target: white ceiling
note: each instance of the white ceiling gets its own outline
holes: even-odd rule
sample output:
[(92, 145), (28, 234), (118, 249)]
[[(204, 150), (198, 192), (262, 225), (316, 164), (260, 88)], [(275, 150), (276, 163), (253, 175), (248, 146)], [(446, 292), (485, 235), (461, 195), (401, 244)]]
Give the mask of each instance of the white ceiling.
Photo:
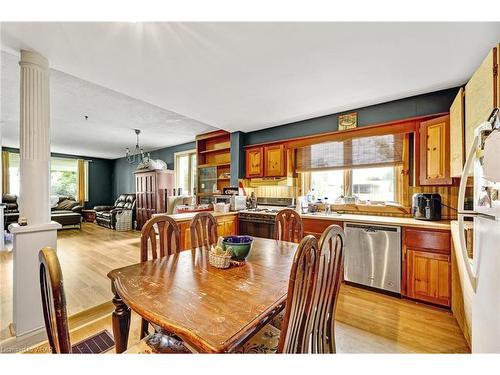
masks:
[[(136, 99), (56, 70), (52, 70), (50, 75), (51, 113), (51, 148), (52, 152), (107, 158), (116, 158), (124, 156), (125, 147), (134, 148), (137, 140), (133, 128), (141, 128), (140, 143), (146, 151), (192, 141), (197, 134), (214, 128), (176, 113)], [(20, 76), (17, 56), (2, 52), (1, 57), (1, 101), (2, 145), (10, 147), (19, 147), (19, 120)], [(83, 118), (87, 115), (88, 119)]]
[[(173, 111), (206, 124), (232, 131), (249, 131), (360, 107), (463, 84), (468, 79), (492, 46), (500, 41), (500, 23), (2, 23), (2, 49), (12, 52), (31, 48), (46, 56), (52, 68), (156, 106), (145, 107), (139, 112), (128, 104), (131, 99), (100, 87), (79, 81), (81, 85), (95, 88), (86, 95), (75, 92), (67, 98), (55, 91), (65, 87), (62, 73), (53, 74), (54, 113), (59, 102), (63, 105), (61, 120), (72, 119), (70, 135), (83, 137), (81, 148), (95, 147), (95, 152), (105, 147), (124, 147), (123, 128), (146, 127), (149, 108), (160, 111)], [(90, 132), (84, 129), (79, 108), (68, 114), (74, 104), (76, 99), (98, 124)], [(177, 133), (164, 139), (164, 123), (157, 121), (152, 129), (159, 137), (152, 136), (159, 143), (184, 142)], [(112, 106), (89, 93), (99, 90), (109, 93), (106, 99), (115, 98)], [(192, 121), (183, 117), (181, 123), (192, 125)], [(141, 121), (141, 126), (134, 125), (136, 120)]]

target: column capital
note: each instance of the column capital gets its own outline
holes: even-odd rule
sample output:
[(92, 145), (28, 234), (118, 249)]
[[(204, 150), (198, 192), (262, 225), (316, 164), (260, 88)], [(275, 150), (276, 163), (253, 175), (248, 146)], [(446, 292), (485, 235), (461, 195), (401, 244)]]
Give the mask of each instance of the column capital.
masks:
[(23, 50), (21, 50), (21, 55), (20, 59), (19, 64), (21, 67), (26, 66), (37, 67), (44, 70), (48, 70), (48, 61), (45, 57), (38, 53), (33, 51)]

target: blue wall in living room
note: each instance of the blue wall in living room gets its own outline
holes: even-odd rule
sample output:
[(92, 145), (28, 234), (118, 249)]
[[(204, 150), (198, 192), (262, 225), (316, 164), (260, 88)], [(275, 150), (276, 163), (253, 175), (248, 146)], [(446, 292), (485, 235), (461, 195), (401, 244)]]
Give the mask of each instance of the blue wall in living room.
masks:
[[(125, 158), (114, 159), (113, 188), (112, 188), (114, 199), (121, 193), (135, 193), (135, 181), (133, 172), (134, 172), (137, 165), (130, 165)], [(180, 152), (196, 148), (196, 142), (191, 142), (151, 151), (151, 159), (160, 159), (167, 163), (168, 169), (174, 169), (174, 155), (176, 152)]]
[[(86, 208), (92, 208), (97, 205), (107, 205), (115, 201), (112, 192), (112, 180), (114, 164), (114, 160), (64, 154), (52, 153), (51, 156), (56, 157), (75, 159), (82, 159), (89, 160), (89, 200), (85, 205)], [(15, 153), (19, 153), (19, 149), (4, 147), (1, 150)]]

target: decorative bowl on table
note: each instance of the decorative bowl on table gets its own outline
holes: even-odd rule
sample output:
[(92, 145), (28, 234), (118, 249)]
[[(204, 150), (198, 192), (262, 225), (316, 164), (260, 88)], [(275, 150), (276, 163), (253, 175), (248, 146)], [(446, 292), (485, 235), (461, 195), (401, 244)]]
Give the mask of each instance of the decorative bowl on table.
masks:
[(232, 259), (240, 261), (244, 261), (247, 257), (251, 249), (253, 243), (253, 239), (251, 236), (241, 235), (236, 235), (232, 236), (228, 236), (224, 237), (222, 242), (224, 250), (230, 246), (232, 250)]

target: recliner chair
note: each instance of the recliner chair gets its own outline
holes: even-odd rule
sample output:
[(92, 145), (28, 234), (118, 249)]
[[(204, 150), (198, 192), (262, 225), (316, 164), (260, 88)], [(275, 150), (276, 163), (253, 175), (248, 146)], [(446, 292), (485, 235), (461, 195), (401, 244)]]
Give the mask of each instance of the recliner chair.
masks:
[(95, 206), (94, 209), (96, 212), (96, 220), (97, 224), (112, 229), (116, 229), (116, 215), (120, 212), (124, 210), (132, 210), (132, 224), (135, 220), (136, 208), (136, 194), (121, 194), (115, 202), (114, 206)]

